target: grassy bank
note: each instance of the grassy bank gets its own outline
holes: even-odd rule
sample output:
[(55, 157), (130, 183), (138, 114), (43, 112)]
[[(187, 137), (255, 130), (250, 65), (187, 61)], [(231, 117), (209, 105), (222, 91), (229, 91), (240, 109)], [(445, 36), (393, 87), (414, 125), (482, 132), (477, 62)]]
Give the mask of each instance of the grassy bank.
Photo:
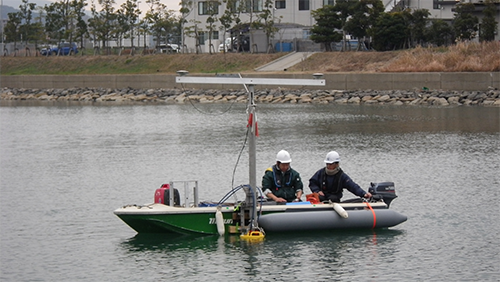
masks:
[[(265, 54), (228, 53), (226, 54), (167, 54), (124, 56), (91, 56), (93, 55), (62, 57), (1, 57), (1, 75), (82, 74), (125, 74), (174, 73), (178, 70), (183, 69), (195, 73), (238, 73), (253, 72), (255, 68), (270, 62), (286, 54), (283, 53)], [(500, 71), (500, 41), (481, 44), (474, 43), (466, 44), (460, 44), (447, 48), (417, 48), (409, 50), (386, 52), (341, 52), (317, 53), (300, 63), (288, 69), (289, 72), (436, 72), (491, 72)]]
[(166, 54), (123, 56), (112, 55), (108, 56), (82, 56), (78, 55), (74, 56), (25, 57), (2, 57), (1, 75), (7, 75), (74, 74), (137, 74), (160, 73), (174, 73), (178, 70), (183, 69), (198, 73), (244, 72), (255, 68), (282, 56), (284, 54), (243, 54), (230, 53), (226, 54), (216, 54), (212, 55), (206, 54)]

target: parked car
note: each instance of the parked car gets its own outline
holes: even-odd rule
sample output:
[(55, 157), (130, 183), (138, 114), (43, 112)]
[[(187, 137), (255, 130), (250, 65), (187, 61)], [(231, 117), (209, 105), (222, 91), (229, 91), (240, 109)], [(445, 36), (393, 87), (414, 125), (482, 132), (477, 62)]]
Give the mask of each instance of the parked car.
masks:
[(78, 49), (76, 43), (61, 42), (60, 44), (46, 47), (41, 49), (40, 52), (41, 55), (69, 55), (76, 54), (78, 53)]
[(180, 52), (180, 48), (178, 44), (173, 44), (167, 43), (169, 44), (162, 44), (158, 45), (158, 49), (159, 48), (161, 53), (178, 53)]
[(46, 56), (46, 55), (50, 55), (51, 51), (51, 49), (58, 47), (55, 45), (47, 45), (40, 50), (40, 54)]
[[(239, 50), (240, 52), (243, 51), (249, 51), (250, 49), (250, 43), (249, 36), (242, 36), (238, 37), (234, 37), (231, 41), (231, 38), (226, 38), (224, 43), (219, 44), (219, 52), (229, 52)], [(238, 39), (241, 38), (242, 42), (241, 44), (238, 44)]]
[(227, 52), (231, 50), (232, 50), (231, 45), (231, 38), (226, 38), (224, 43), (221, 43), (219, 46), (219, 47), (218, 51), (221, 52)]

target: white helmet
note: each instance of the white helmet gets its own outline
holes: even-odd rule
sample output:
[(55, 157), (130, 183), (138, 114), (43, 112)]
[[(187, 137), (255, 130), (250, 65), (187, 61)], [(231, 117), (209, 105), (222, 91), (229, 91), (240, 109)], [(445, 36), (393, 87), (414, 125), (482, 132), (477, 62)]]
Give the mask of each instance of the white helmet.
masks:
[(291, 163), (291, 158), (289, 153), (285, 150), (282, 150), (278, 152), (276, 157), (276, 161), (282, 163)]
[(335, 163), (336, 162), (340, 162), (340, 158), (339, 154), (335, 151), (330, 151), (326, 156), (325, 160), (323, 161), (327, 164)]

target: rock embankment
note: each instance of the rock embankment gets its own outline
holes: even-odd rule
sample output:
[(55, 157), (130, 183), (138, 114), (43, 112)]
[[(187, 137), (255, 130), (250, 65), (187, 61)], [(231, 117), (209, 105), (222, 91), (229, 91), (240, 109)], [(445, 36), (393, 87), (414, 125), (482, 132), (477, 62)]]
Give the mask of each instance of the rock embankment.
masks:
[[(407, 91), (395, 90), (379, 91), (369, 90), (355, 91), (333, 90), (307, 90), (286, 89), (256, 90), (255, 100), (260, 103), (273, 103), (358, 104), (422, 105), (437, 106), (463, 105), (500, 106), (500, 90), (492, 89), (485, 91), (463, 91), (415, 90)], [(204, 103), (247, 102), (247, 93), (243, 90), (205, 90), (183, 89), (134, 89), (128, 88), (122, 89), (86, 88), (52, 89), (23, 89), (3, 88), (0, 93), (2, 100), (25, 100), (58, 101), (105, 102), (156, 102), (173, 104), (180, 103)]]

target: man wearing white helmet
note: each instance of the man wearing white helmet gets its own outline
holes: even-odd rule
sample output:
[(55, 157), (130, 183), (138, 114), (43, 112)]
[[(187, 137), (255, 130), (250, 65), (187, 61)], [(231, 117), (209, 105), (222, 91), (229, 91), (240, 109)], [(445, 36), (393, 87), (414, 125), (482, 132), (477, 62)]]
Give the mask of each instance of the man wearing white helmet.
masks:
[(340, 160), (339, 154), (335, 151), (331, 151), (326, 156), (325, 161), (326, 167), (320, 169), (309, 179), (309, 187), (313, 193), (318, 193), (320, 201), (326, 201), (339, 202), (343, 195), (343, 189), (346, 189), (352, 193), (360, 197), (368, 198), (372, 197), (371, 193), (366, 192), (345, 173), (341, 169), (339, 164)]
[(290, 167), (291, 159), (290, 155), (286, 150), (281, 150), (276, 157), (276, 164), (266, 170), (262, 180), (262, 188), (265, 196), (278, 203), (282, 203), (300, 201), (303, 191), (303, 184), (299, 173)]

